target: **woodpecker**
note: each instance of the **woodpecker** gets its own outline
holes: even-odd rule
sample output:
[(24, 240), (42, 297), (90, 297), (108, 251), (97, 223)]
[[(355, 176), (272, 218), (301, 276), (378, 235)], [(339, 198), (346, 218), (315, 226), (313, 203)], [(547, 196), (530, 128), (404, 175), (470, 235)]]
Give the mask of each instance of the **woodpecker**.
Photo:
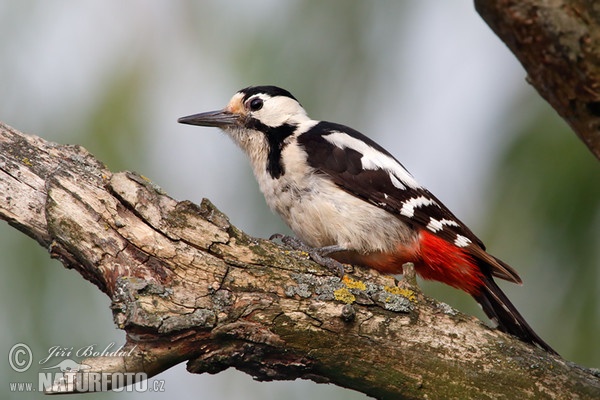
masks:
[(409, 262), (414, 264), (416, 272), (424, 279), (439, 281), (467, 292), (479, 303), (488, 317), (496, 322), (498, 329), (555, 354), (554, 350), (537, 335), (494, 281), (494, 277), (521, 284), (522, 280), (513, 268), (486, 252), (483, 242), (437, 198), (419, 183), (396, 158), (370, 138), (349, 127), (331, 122), (312, 120), (295, 97), (289, 91), (273, 86), (251, 86), (237, 92), (224, 109), (181, 117), (178, 122), (186, 124), (220, 128), (247, 154), (255, 176), (269, 207), (281, 217), (302, 242), (339, 262), (366, 266), (384, 273), (397, 274), (402, 272), (402, 264)]

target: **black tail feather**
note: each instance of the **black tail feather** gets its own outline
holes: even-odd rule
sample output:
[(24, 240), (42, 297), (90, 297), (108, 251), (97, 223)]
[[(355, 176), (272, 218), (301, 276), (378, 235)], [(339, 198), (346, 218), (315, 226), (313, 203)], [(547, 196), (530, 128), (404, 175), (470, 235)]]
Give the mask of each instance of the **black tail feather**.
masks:
[(473, 296), (482, 307), (487, 316), (498, 323), (498, 329), (506, 333), (512, 334), (525, 342), (534, 344), (553, 354), (558, 353), (553, 349), (537, 335), (494, 281), (491, 276), (484, 276), (484, 286), (479, 294)]

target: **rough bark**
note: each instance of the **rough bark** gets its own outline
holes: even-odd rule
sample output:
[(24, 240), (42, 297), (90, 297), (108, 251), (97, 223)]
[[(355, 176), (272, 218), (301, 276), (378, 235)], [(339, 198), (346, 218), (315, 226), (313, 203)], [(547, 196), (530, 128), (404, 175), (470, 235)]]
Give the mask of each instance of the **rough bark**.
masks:
[(600, 2), (593, 0), (475, 0), (475, 5), (478, 12), (492, 29), (517, 57), (527, 72), (528, 80), (544, 99), (563, 117), (596, 157), (600, 159)]
[(134, 349), (129, 357), (87, 359), (81, 362), (92, 367), (86, 372), (143, 372), (152, 376), (185, 360), (190, 373), (216, 373), (232, 366), (260, 380), (305, 379), (333, 383), (378, 398), (600, 398), (600, 378), (597, 371), (587, 370), (517, 340), (420, 293), (413, 280), (396, 281), (391, 277), (357, 267), (342, 279), (309, 260), (306, 255), (242, 233), (206, 199), (199, 206), (188, 201), (176, 202), (145, 177), (127, 172), (112, 173), (82, 147), (50, 143), (0, 124), (0, 217), (41, 244), (68, 268), (73, 268), (111, 298), (115, 324), (127, 332), (125, 351)]

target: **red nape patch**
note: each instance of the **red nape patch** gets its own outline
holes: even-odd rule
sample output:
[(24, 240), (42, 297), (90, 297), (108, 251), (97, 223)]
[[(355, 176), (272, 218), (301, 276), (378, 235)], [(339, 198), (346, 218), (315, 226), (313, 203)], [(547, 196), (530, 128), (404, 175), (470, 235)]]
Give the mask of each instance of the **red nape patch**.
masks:
[(466, 249), (458, 247), (422, 229), (419, 236), (420, 240), (420, 247), (419, 254), (421, 261), (415, 265), (417, 272), (425, 279), (439, 281), (464, 291), (473, 295), (479, 293), (482, 285), (482, 273), (476, 262)]

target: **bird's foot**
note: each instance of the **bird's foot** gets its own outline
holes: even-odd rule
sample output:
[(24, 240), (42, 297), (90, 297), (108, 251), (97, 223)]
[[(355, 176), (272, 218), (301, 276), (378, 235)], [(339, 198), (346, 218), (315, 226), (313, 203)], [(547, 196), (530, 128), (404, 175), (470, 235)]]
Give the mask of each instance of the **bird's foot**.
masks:
[(344, 264), (343, 264), (327, 255), (340, 251), (344, 251), (345, 249), (337, 245), (326, 246), (319, 248), (314, 248), (306, 244), (299, 239), (294, 237), (277, 233), (272, 235), (269, 240), (274, 240), (278, 239), (285, 245), (295, 250), (306, 252), (312, 260), (336, 273), (337, 276), (343, 277), (345, 273)]

